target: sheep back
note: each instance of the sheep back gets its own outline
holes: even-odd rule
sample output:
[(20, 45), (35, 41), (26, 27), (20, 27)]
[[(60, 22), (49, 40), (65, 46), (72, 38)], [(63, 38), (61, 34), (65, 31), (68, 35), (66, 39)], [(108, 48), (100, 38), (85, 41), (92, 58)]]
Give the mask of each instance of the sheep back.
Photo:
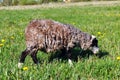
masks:
[(27, 27), (25, 31), (26, 43), (26, 44), (28, 48), (31, 47), (35, 47), (43, 51), (50, 52), (51, 52), (65, 48), (67, 49), (72, 48), (74, 47), (77, 42), (78, 45), (79, 41), (79, 37), (80, 37), (79, 33), (81, 33), (81, 31), (77, 29), (72, 26), (67, 24), (63, 24), (52, 20), (32, 20)]

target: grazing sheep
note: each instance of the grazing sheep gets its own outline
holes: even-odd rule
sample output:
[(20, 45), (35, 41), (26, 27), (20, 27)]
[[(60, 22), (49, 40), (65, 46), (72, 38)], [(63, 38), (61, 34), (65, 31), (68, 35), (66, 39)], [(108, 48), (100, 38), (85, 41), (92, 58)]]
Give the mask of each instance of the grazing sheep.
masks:
[(72, 63), (71, 59), (70, 61), (71, 55), (70, 57), (71, 53), (71, 49), (77, 46), (83, 48), (81, 49), (86, 50), (88, 49), (92, 51), (93, 53), (97, 53), (99, 50), (98, 46), (98, 42), (95, 36), (91, 35), (90, 35), (87, 33), (83, 32), (68, 24), (64, 24), (51, 20), (34, 20), (30, 22), (25, 31), (26, 44), (27, 48), (23, 51), (20, 57), (20, 60), (18, 64), (18, 67), (22, 67), (21, 66), (24, 62), (27, 55), (30, 54), (35, 64), (39, 63), (38, 62), (37, 55), (36, 57), (38, 50), (40, 50), (48, 53), (49, 52), (54, 52), (58, 50), (59, 50), (63, 53), (61, 54), (67, 54), (68, 56), (68, 60), (71, 65)]

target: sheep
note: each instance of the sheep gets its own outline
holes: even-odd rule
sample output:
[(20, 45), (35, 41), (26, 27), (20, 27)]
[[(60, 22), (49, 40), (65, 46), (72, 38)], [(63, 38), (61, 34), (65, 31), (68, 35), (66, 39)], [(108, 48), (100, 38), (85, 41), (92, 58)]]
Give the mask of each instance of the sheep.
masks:
[(28, 25), (25, 30), (26, 47), (27, 47), (21, 54), (20, 59), (18, 65), (18, 67), (21, 67), (24, 62), (27, 55), (30, 54), (30, 55), (33, 60), (35, 64), (37, 64), (39, 63), (37, 58), (37, 54), (38, 50), (43, 51), (47, 53), (58, 51), (58, 50), (62, 52), (62, 54), (66, 54), (68, 58), (69, 63), (72, 65), (71, 56), (71, 49), (73, 49), (75, 47), (79, 47), (84, 50), (90, 49), (89, 50), (96, 54), (99, 50), (98, 45), (98, 41), (95, 36), (89, 34), (78, 29), (71, 25), (67, 24), (63, 24), (59, 22), (52, 20), (44, 19), (39, 19), (37, 20), (32, 20)]

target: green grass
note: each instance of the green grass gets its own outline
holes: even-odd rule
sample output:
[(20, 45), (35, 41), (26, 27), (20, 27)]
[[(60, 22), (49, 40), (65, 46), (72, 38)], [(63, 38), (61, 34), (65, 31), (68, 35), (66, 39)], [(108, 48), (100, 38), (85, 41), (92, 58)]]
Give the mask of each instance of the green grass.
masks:
[[(48, 8), (29, 10), (0, 10), (0, 44), (4, 44), (0, 46), (0, 80), (119, 80), (120, 78), (120, 60), (117, 60), (117, 57), (120, 56), (120, 6), (112, 6), (108, 7), (104, 6), (101, 7), (97, 6), (85, 6), (81, 7), (75, 6), (74, 7), (60, 8)], [(32, 59), (28, 56), (23, 67), (27, 66), (28, 70), (19, 69), (18, 70), (17, 65), (21, 52), (25, 49), (24, 30), (27, 25), (32, 19), (51, 19), (56, 20), (63, 23), (67, 23), (71, 24), (84, 31), (94, 35), (98, 38), (99, 42), (99, 46), (101, 51), (100, 54), (103, 54), (99, 57), (94, 55), (87, 56), (89, 55), (82, 56), (78, 56), (78, 60), (77, 62), (73, 62), (75, 66), (71, 67), (70, 67), (66, 60), (56, 59), (55, 58), (52, 62), (48, 63), (49, 60), (48, 60), (51, 54), (48, 55), (41, 52), (38, 53), (38, 57), (41, 63), (38, 66), (34, 65)], [(76, 54), (76, 51), (73, 52)]]

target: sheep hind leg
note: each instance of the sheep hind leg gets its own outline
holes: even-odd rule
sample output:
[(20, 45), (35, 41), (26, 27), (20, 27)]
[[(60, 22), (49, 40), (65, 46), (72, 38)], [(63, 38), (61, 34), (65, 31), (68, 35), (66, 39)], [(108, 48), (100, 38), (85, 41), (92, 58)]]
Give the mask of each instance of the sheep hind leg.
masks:
[(67, 54), (68, 62), (70, 66), (74, 66), (73, 65), (71, 58), (71, 50), (68, 50)]
[(65, 57), (67, 52), (67, 50), (65, 49), (60, 50), (63, 52), (61, 54), (60, 57)]
[(33, 49), (32, 54), (31, 52), (31, 57), (34, 63), (36, 64), (40, 63), (39, 62), (37, 58), (37, 54), (38, 50), (37, 49)]
[(24, 62), (27, 55), (28, 55), (30, 51), (31, 50), (27, 48), (27, 49), (24, 50), (21, 54), (20, 59), (18, 64), (18, 68), (21, 68)]

